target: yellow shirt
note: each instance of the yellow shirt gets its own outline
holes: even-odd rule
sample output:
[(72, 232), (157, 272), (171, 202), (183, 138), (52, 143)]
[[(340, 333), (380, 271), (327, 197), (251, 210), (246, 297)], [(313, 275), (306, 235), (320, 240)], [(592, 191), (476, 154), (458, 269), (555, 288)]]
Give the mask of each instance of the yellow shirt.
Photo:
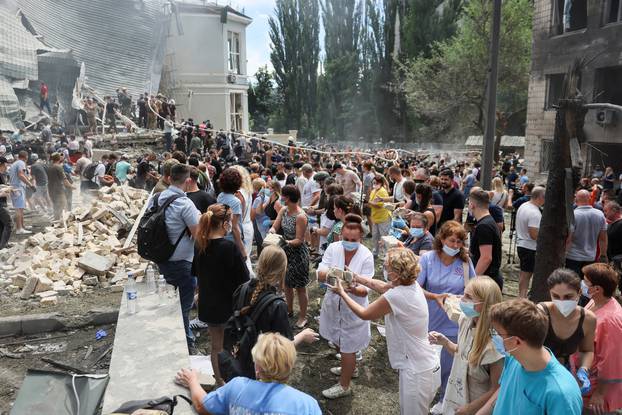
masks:
[[(377, 203), (380, 207), (371, 206), (371, 218), (373, 223), (383, 223), (391, 219), (391, 214), (389, 210), (384, 207), (384, 202)], [(373, 189), (370, 194), (370, 202), (374, 203), (374, 199), (377, 197), (381, 198), (385, 198), (389, 197), (387, 190), (382, 186), (379, 190)]]

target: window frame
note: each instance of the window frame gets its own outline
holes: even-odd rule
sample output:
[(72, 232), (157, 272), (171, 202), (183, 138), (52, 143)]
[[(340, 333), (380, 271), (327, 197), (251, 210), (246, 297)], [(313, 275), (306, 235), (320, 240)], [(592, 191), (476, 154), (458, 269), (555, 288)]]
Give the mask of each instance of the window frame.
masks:
[[(553, 77), (561, 77), (561, 82), (560, 89), (563, 88), (563, 84), (565, 79), (565, 73), (553, 73), (549, 74), (545, 74), (545, 94), (544, 107), (544, 111), (555, 111), (554, 105), (557, 105), (557, 103), (550, 103), (551, 97), (551, 88), (552, 84), (551, 84)], [(558, 95), (562, 96), (561, 95), (561, 90)]]
[[(549, 172), (550, 168), (550, 162), (552, 155), (553, 139), (545, 138), (540, 139), (540, 149), (539, 166), (539, 170), (541, 174), (545, 174)], [(546, 160), (546, 167), (544, 161), (544, 155), (548, 152), (548, 157)], [(545, 148), (549, 149), (545, 153)]]
[(240, 34), (241, 33), (229, 30), (227, 32), (227, 61), (228, 73), (241, 74), (241, 61)]
[[(243, 94), (240, 92), (230, 92), (229, 96), (230, 118), (230, 129), (233, 129), (235, 131), (242, 131), (243, 127), (244, 114), (243, 101)], [(239, 96), (239, 109), (237, 106), (237, 96)]]
[(614, 21), (609, 21), (611, 9), (612, 1), (614, 0), (605, 0), (603, 3), (603, 26), (613, 25), (622, 23), (622, 0), (618, 0), (618, 4), (617, 19)]

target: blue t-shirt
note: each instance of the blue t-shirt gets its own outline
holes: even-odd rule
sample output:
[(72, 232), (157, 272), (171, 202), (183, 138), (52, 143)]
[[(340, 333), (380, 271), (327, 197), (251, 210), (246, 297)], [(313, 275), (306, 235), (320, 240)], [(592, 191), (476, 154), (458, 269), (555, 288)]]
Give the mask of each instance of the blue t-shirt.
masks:
[(583, 404), (580, 390), (577, 382), (569, 371), (562, 366), (548, 349), (551, 356), (550, 361), (543, 370), (535, 372), (526, 371), (515, 358), (509, 356), (505, 358), (503, 371), (499, 381), (500, 386), (498, 397), (494, 409), (493, 415), (575, 415), (581, 415)]
[(236, 415), (258, 415), (262, 414), (279, 415), (321, 415), (321, 411), (316, 400), (310, 396), (289, 386), (283, 384), (263, 382), (241, 377), (236, 377), (222, 387), (208, 394), (202, 401), (204, 409), (209, 413), (217, 415), (223, 414)]
[[(221, 192), (217, 198), (217, 203), (222, 204), (229, 206), (233, 215), (240, 215), (239, 220), (240, 233), (243, 238), (242, 219), (243, 221), (242, 213), (242, 205), (239, 199), (234, 194)], [(233, 234), (234, 233), (230, 232), (224, 237), (230, 241), (234, 241)]]
[[(454, 262), (447, 266), (442, 263), (439, 256), (436, 251), (429, 251), (420, 256), (420, 261), (421, 271), (417, 279), (421, 287), (430, 292), (438, 294), (447, 293), (458, 295), (464, 294), (464, 276), (463, 261), (456, 256)], [(444, 310), (440, 308), (437, 302), (433, 300), (428, 300), (429, 318), (429, 331), (437, 331), (447, 336), (457, 336), (458, 330), (458, 325), (450, 320)], [(469, 258), (469, 279), (476, 276), (474, 266)]]
[(127, 179), (127, 175), (131, 165), (127, 162), (123, 160), (118, 162), (117, 162), (115, 166), (115, 174), (118, 179), (122, 182), (123, 182)]

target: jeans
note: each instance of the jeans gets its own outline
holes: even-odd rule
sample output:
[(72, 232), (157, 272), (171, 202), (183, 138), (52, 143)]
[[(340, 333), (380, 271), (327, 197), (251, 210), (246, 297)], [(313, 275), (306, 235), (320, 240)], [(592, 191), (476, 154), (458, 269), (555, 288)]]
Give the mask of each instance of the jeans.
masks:
[(48, 114), (51, 115), (51, 111), (52, 113), (49, 103), (49, 99), (44, 99), (42, 96), (40, 99), (40, 110), (43, 111), (43, 109), (47, 109)]
[(168, 132), (166, 133), (164, 133), (165, 146), (166, 150), (170, 152), (172, 148), (172, 133)]
[(383, 236), (387, 236), (391, 227), (391, 219), (381, 223), (372, 223), (372, 251), (374, 255), (379, 256), (385, 251), (384, 246), (381, 239)]
[(183, 321), (187, 340), (189, 346), (194, 345), (194, 336), (189, 326), (189, 314), (193, 303), (196, 280), (191, 274), (192, 262), (181, 260), (179, 261), (168, 261), (158, 264), (160, 272), (164, 277), (167, 283), (176, 287), (179, 291)]
[(4, 207), (0, 207), (0, 249), (3, 249), (7, 244), (10, 238), (12, 229), (12, 223), (10, 214), (8, 210)]

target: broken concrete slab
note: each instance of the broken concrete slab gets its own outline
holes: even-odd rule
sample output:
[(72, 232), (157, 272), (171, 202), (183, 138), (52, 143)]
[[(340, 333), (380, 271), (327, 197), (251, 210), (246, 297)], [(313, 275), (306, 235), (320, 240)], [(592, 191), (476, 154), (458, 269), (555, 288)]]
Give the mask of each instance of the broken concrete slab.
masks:
[(102, 256), (88, 250), (83, 256), (78, 259), (78, 266), (83, 269), (90, 273), (97, 275), (105, 275), (108, 270), (115, 264), (112, 258)]
[(54, 284), (54, 283), (51, 279), (44, 276), (38, 276), (38, 281), (37, 285), (35, 289), (35, 293), (39, 293), (51, 290)]
[(34, 292), (37, 285), (39, 281), (39, 278), (35, 276), (30, 276), (26, 281), (23, 288), (21, 293), (20, 296), (22, 299), (28, 299)]
[(49, 296), (51, 297), (46, 297), (41, 299), (40, 303), (45, 306), (50, 306), (59, 304), (58, 303), (58, 298), (55, 296)]

